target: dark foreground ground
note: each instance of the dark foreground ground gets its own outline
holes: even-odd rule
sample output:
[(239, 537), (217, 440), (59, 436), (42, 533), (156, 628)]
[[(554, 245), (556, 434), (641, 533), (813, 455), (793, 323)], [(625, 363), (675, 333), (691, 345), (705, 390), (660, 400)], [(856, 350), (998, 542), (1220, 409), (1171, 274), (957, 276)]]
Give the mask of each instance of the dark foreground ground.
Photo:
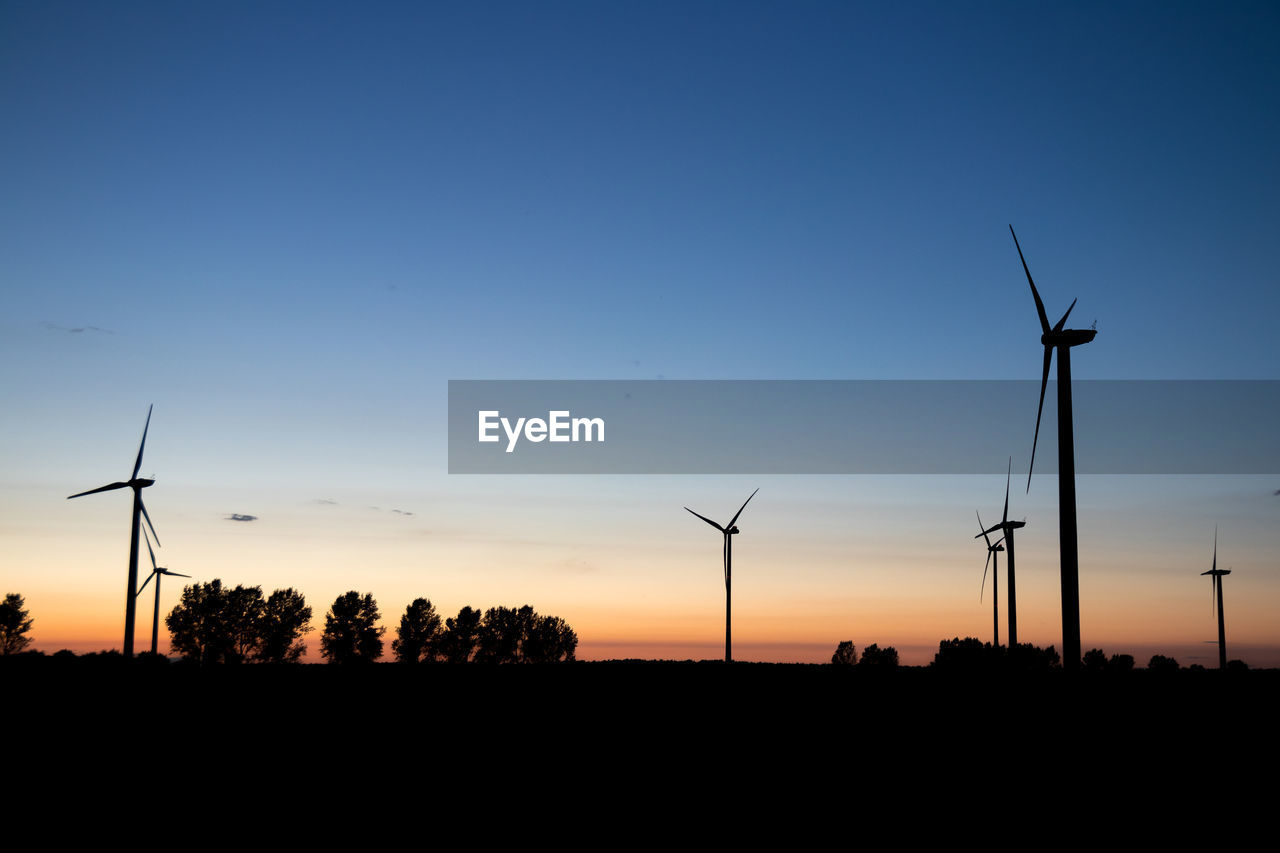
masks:
[(1072, 808), (1071, 797), (1103, 797), (1118, 807), (1161, 791), (1201, 792), (1231, 768), (1261, 768), (1272, 778), (1280, 713), (1280, 671), (992, 674), (911, 668), (877, 671), (812, 665), (628, 662), (536, 666), (426, 665), (193, 667), (117, 661), (95, 665), (45, 660), (26, 665), (0, 664), (3, 728), (9, 766), (29, 768), (22, 790), (52, 790), (72, 779), (76, 788), (140, 795), (150, 786), (191, 796), (276, 797), (303, 802), (336, 783), (341, 797), (463, 801), (482, 789), (533, 802), (595, 802), (620, 797), (651, 804), (668, 797), (705, 806), (708, 792), (835, 804), (847, 796), (890, 798), (899, 805), (944, 796), (956, 802), (980, 801), (984, 791), (1025, 802), (1044, 796), (1055, 811)]

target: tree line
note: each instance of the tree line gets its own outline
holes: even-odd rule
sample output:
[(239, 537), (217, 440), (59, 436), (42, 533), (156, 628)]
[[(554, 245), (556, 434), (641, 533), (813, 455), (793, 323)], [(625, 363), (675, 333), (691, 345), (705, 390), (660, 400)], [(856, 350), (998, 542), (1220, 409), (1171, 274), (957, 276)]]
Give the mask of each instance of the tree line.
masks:
[[(261, 586), (227, 588), (217, 579), (184, 587), (181, 600), (165, 618), (173, 652), (201, 664), (256, 662), (269, 663), (297, 662), (307, 652), (303, 637), (311, 627), (312, 611), (301, 592), (288, 588), (264, 596)], [(539, 615), (528, 605), (519, 608), (495, 607), (483, 612), (464, 606), (457, 616), (442, 620), (429, 599), (419, 598), (407, 606), (390, 646), (395, 661), (403, 663), (545, 663), (574, 661), (578, 637), (560, 617)], [(376, 661), (383, 656), (385, 628), (377, 624), (381, 615), (372, 594), (350, 591), (337, 597), (326, 614), (320, 640), (321, 656), (330, 663), (345, 664)]]

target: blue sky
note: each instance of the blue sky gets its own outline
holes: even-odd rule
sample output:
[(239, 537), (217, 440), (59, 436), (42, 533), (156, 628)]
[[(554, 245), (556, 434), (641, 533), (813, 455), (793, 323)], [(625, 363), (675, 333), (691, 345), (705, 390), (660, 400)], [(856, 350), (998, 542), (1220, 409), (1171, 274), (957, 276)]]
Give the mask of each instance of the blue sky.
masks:
[[(318, 499), (416, 512), (409, 518), (346, 518), (369, 541), (415, 543), (430, 562), (440, 529), (468, 530), (503, 500), (585, 502), (602, 489), (631, 509), (687, 488), (732, 506), (743, 484), (733, 480), (460, 481), (445, 474), (444, 400), (448, 378), (1038, 378), (1040, 351), (1034, 312), (1006, 225), (1013, 222), (1054, 320), (1078, 296), (1073, 326), (1098, 322), (1099, 338), (1072, 358), (1077, 378), (1280, 378), (1275, 336), (1280, 185), (1280, 11), (1270, 3), (798, 3), (332, 3), (53, 3), (0, 3), (0, 379), (5, 392), (7, 538), (26, 541), (33, 518), (58, 520), (51, 539), (81, 535), (92, 511), (45, 503), (125, 474), (148, 403), (157, 404), (148, 461), (161, 481), (147, 496), (154, 515), (190, 517), (189, 537), (265, 536), (260, 527)], [(603, 598), (538, 578), (495, 578), (492, 595), (542, 594), (554, 613)], [(465, 534), (471, 547), (447, 555), (479, 566), (510, 559), (497, 534)], [(41, 542), (15, 548), (5, 576), (35, 590)], [(543, 507), (560, 543), (591, 539), (572, 511)], [(406, 601), (410, 580), (370, 576)], [(849, 479), (831, 491), (856, 503), (865, 487)], [(1273, 491), (1253, 482), (1263, 513), (1278, 511)], [(102, 538), (114, 567), (124, 522)], [(225, 523), (228, 512), (258, 514), (260, 526)], [(275, 542), (307, 541), (301, 520)], [(1197, 497), (1207, 531), (1215, 524), (1212, 501)], [(244, 582), (272, 584), (272, 569), (245, 573)], [(1275, 539), (1250, 540), (1259, 565)], [(774, 509), (798, 524), (799, 508), (784, 501)], [(464, 579), (436, 579), (465, 598)], [(665, 516), (643, 535), (667, 536)], [(288, 582), (308, 587), (300, 566)]]

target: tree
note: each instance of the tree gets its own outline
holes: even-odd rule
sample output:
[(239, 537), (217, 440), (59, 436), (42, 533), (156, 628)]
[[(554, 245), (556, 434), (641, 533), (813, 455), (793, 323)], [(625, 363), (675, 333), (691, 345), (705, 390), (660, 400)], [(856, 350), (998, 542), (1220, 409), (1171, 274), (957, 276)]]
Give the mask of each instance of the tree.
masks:
[(1107, 665), (1108, 670), (1127, 673), (1133, 671), (1135, 664), (1135, 660), (1132, 655), (1126, 654), (1113, 654), (1110, 659)]
[(897, 650), (893, 647), (888, 647), (881, 649), (874, 643), (864, 648), (860, 664), (864, 667), (889, 668), (896, 668), (899, 663)]
[(495, 663), (516, 663), (520, 661), (523, 642), (535, 618), (534, 610), (526, 604), (518, 610), (505, 607), (490, 608), (484, 615), (480, 623), (474, 660), (478, 662)]
[(252, 662), (296, 662), (305, 651), (305, 645), (298, 641), (308, 628), (312, 612), (301, 593), (292, 589), (276, 590), (265, 600), (260, 586), (225, 588), (220, 579), (185, 587), (180, 602), (165, 619), (171, 638), (171, 648), (186, 658), (205, 664)]
[(220, 579), (185, 586), (180, 601), (166, 617), (165, 623), (170, 633), (172, 649), (186, 658), (204, 664), (229, 663), (244, 661), (246, 647), (250, 646), (248, 633), (250, 624), (261, 603), (261, 591), (259, 587), (247, 588), (238, 585), (234, 590), (225, 589)]
[(852, 641), (840, 641), (830, 663), (839, 666), (853, 666), (857, 661), (857, 656), (856, 649)]
[(1148, 664), (1148, 670), (1155, 672), (1167, 672), (1176, 671), (1180, 668), (1177, 662), (1174, 658), (1156, 654), (1151, 657)]
[(476, 648), (481, 618), (480, 612), (464, 605), (456, 617), (446, 619), (444, 633), (441, 639), (441, 650), (443, 659), (450, 663), (466, 663), (471, 660)]
[(8, 593), (0, 607), (0, 654), (7, 655), (16, 654), (23, 651), (33, 640), (25, 635), (30, 631), (34, 620), (30, 618), (22, 594)]
[(275, 590), (266, 601), (261, 614), (258, 632), (259, 642), (256, 659), (267, 663), (295, 663), (305, 654), (306, 646), (300, 639), (310, 627), (312, 609), (306, 605), (304, 595), (291, 588)]
[(238, 584), (234, 589), (226, 590), (220, 616), (227, 643), (226, 663), (241, 663), (257, 657), (261, 640), (260, 628), (262, 623), (265, 605), (261, 586), (246, 587)]
[(443, 627), (442, 620), (429, 599), (417, 598), (409, 605), (401, 619), (396, 638), (392, 640), (391, 648), (397, 662), (405, 663), (434, 662), (437, 658)]
[(535, 616), (529, 627), (522, 645), (522, 659), (529, 663), (553, 663), (574, 661), (578, 639), (576, 634), (562, 618), (553, 616)]
[(1083, 655), (1082, 660), (1082, 664), (1085, 671), (1090, 671), (1099, 672), (1106, 669), (1108, 660), (1104, 651), (1096, 648), (1090, 650)]
[(372, 595), (350, 591), (336, 598), (325, 618), (325, 625), (321, 640), (322, 655), (331, 663), (373, 662), (382, 655), (383, 643), (381, 638), (385, 629), (376, 625), (380, 615)]

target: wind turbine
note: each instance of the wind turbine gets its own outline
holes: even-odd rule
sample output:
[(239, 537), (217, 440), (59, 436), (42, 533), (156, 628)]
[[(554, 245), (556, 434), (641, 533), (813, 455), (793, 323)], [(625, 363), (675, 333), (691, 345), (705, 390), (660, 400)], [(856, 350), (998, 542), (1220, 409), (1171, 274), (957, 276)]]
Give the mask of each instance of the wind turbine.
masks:
[(154, 484), (154, 480), (137, 477), (141, 465), (152, 408), (150, 406), (134, 469), (128, 482), (117, 482), (70, 496), (68, 500), (91, 494), (124, 488), (132, 488), (134, 493), (126, 602), (126, 617), (124, 643), (124, 655), (132, 658), (133, 652), (134, 627), (136, 608), (136, 586), (140, 518), (145, 518), (158, 545), (159, 540), (142, 500), (141, 490)]
[(144, 527), (143, 533), (153, 567), (153, 571), (144, 582), (137, 592), (138, 597), (153, 577), (156, 579), (156, 584), (154, 596), (153, 626), (151, 648), (151, 654), (158, 654), (158, 631), (161, 576), (168, 576), (190, 578), (191, 576), (174, 572), (157, 565), (151, 545)]
[(979, 527), (982, 531), (979, 535), (983, 536), (986, 541), (988, 552), (987, 560), (984, 566), (983, 584), (980, 593), (980, 601), (985, 588), (985, 580), (988, 566), (990, 566), (994, 556), (993, 579), (993, 646), (999, 647), (998, 608), (998, 552), (1004, 550), (1001, 544), (1002, 539), (998, 540), (993, 544), (987, 535), (978, 514)]
[(1225, 647), (1225, 634), (1222, 595), (1222, 575), (1231, 574), (1231, 570), (1220, 570), (1216, 568), (1216, 551), (1217, 529), (1215, 526), (1214, 550), (1212, 568), (1200, 574), (1211, 576), (1211, 583), (1217, 607), (1218, 633), (1219, 659), (1220, 669), (1225, 670), (1227, 663)]
[(748, 498), (726, 526), (722, 526), (708, 518), (697, 513), (687, 507), (685, 509), (720, 531), (724, 537), (723, 553), (726, 594), (725, 662), (731, 664), (731, 536), (740, 532), (735, 523), (745, 507), (758, 491), (758, 487)]
[(1028, 493), (1047, 382), (1054, 348), (1059, 352), (1057, 381), (1058, 403), (1059, 498), (1061, 586), (1064, 670), (1079, 669), (1081, 658), (1076, 501), (1070, 358), (1070, 348), (1091, 342), (1096, 335), (1096, 330), (1063, 329), (1064, 325), (1075, 304), (1075, 299), (1059, 321), (1050, 328), (1044, 306), (1026, 263), (1011, 224), (1010, 228), (1032, 292), (1042, 330), (1044, 353), (1042, 385), (1027, 487)]
[(1006, 483), (1006, 495), (1002, 520), (1000, 523), (984, 530), (978, 535), (985, 535), (999, 530), (1003, 532), (1003, 540), (1006, 544), (1007, 550), (1009, 636), (1010, 649), (1017, 645), (1016, 589), (1015, 572), (1015, 552), (1014, 531), (1025, 526), (1025, 521), (1008, 521), (1009, 488), (1011, 473), (1011, 459), (1010, 457)]

